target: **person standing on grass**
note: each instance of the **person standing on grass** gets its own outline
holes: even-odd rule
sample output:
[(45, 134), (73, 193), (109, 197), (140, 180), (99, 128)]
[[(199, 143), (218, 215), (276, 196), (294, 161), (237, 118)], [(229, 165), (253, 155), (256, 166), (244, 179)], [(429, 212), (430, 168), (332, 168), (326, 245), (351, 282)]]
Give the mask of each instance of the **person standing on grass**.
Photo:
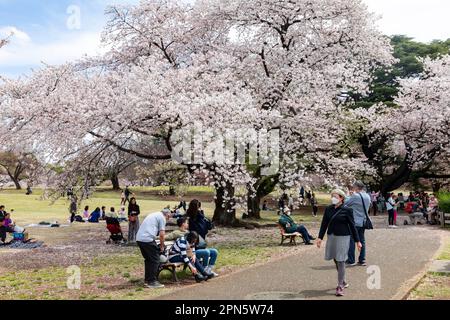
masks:
[[(160, 254), (165, 252), (165, 232), (166, 222), (171, 216), (171, 210), (167, 209), (164, 209), (160, 212), (151, 214), (145, 218), (136, 236), (137, 244), (145, 261), (145, 270), (144, 287), (154, 289), (164, 288), (164, 286), (158, 281), (157, 276), (160, 263)], [(160, 240), (160, 245), (155, 241)]]
[(314, 217), (317, 217), (318, 209), (318, 201), (316, 197), (316, 194), (314, 193), (312, 193), (311, 204), (312, 204), (313, 214)]
[[(353, 213), (354, 221), (355, 226), (358, 233), (358, 238), (362, 245), (358, 261), (358, 265), (362, 266), (366, 266), (366, 254), (365, 227), (369, 212), (371, 203), (371, 197), (364, 191), (365, 187), (364, 183), (360, 181), (356, 181), (351, 188), (353, 192), (351, 196), (346, 199), (345, 204), (344, 202), (345, 207), (352, 209)], [(355, 251), (355, 242), (351, 237), (347, 264), (351, 266), (356, 266)]]
[(77, 197), (73, 195), (71, 198), (71, 202), (69, 207), (70, 217), (70, 223), (73, 223), (75, 221), (75, 217), (77, 213), (78, 209), (77, 201)]
[(128, 202), (130, 203), (131, 199), (130, 198), (131, 194), (132, 194), (128, 186), (127, 185), (124, 191), (125, 200), (124, 205), (127, 201)]
[(332, 205), (326, 208), (322, 221), (318, 239), (316, 243), (318, 248), (320, 249), (326, 233), (327, 237), (325, 259), (326, 261), (334, 260), (338, 274), (338, 285), (336, 289), (336, 296), (344, 296), (344, 289), (350, 287), (346, 280), (346, 266), (345, 262), (348, 258), (348, 255), (351, 238), (356, 243), (359, 250), (361, 250), (362, 246), (355, 225), (352, 209), (344, 206), (344, 201), (346, 197), (344, 191), (337, 189), (332, 191)]
[(129, 231), (128, 232), (128, 243), (132, 243), (136, 242), (136, 236), (138, 232), (140, 225), (139, 218), (140, 212), (140, 208), (138, 204), (137, 203), (136, 198), (132, 197), (130, 201), (128, 209)]
[(304, 203), (305, 197), (305, 189), (302, 185), (299, 192), (300, 196), (300, 202), (302, 206), (306, 203)]

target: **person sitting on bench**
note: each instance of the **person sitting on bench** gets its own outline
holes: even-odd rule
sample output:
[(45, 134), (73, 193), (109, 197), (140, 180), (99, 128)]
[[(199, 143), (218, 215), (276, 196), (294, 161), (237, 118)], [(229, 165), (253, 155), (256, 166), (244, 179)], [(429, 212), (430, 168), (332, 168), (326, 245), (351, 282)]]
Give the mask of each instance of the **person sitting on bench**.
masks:
[(189, 232), (188, 226), (189, 226), (187, 218), (180, 218), (177, 220), (177, 224), (179, 229), (176, 230), (167, 235), (166, 236), (165, 240), (170, 241), (174, 241), (182, 237), (187, 235)]
[(294, 220), (291, 217), (291, 210), (287, 207), (285, 207), (281, 216), (279, 220), (279, 223), (283, 228), (286, 233), (291, 234), (298, 232), (302, 235), (305, 245), (314, 245), (311, 241), (316, 239), (311, 235), (310, 235), (308, 231), (304, 225), (300, 225), (296, 224)]
[[(169, 254), (169, 263), (186, 263), (194, 275), (196, 282), (206, 281), (214, 277), (214, 275), (205, 271), (201, 263), (196, 259), (195, 252), (195, 246), (198, 241), (198, 234), (195, 232), (189, 232), (187, 235), (177, 239), (174, 244), (171, 248)], [(192, 256), (188, 258), (188, 251), (192, 251)]]

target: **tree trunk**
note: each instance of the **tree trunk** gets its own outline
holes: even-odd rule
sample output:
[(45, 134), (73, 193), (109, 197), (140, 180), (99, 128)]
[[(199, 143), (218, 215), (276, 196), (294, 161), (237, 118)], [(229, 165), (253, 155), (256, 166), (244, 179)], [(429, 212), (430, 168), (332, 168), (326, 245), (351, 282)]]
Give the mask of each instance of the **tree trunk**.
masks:
[(216, 190), (215, 209), (214, 213), (213, 222), (217, 225), (229, 227), (234, 226), (238, 221), (236, 218), (236, 212), (234, 208), (235, 204), (234, 193), (235, 195), (235, 189), (233, 185), (229, 183), (224, 187), (220, 186), (216, 186)]
[(15, 185), (17, 191), (18, 190), (22, 190), (22, 188), (20, 184), (20, 181), (16, 179), (12, 179)]
[(261, 214), (260, 216), (261, 209), (260, 204), (261, 206), (261, 199), (262, 199), (259, 195), (255, 195), (253, 196), (249, 194), (247, 197), (247, 213), (249, 218), (256, 219), (261, 219)]
[(442, 184), (441, 183), (437, 181), (433, 181), (432, 184), (432, 189), (434, 194), (435, 194), (439, 193), (442, 187)]
[(13, 174), (10, 173), (9, 170), (7, 172), (10, 178), (13, 182), (15, 184), (16, 190), (22, 190), (22, 188), (20, 184), (20, 181), (19, 176), (17, 176)]
[(171, 185), (170, 187), (169, 185), (169, 195), (174, 196), (176, 195), (176, 191), (175, 187)]
[(117, 174), (114, 174), (110, 179), (112, 184), (113, 190), (117, 191), (122, 189), (120, 189), (120, 184), (119, 179)]
[(278, 175), (269, 177), (270, 176), (259, 177), (259, 180), (252, 187), (257, 191), (255, 196), (249, 189), (247, 197), (247, 206), (248, 214), (247, 212), (249, 218), (257, 219), (261, 219), (260, 213), (261, 211), (261, 200), (268, 195), (273, 192), (275, 188), (279, 181), (279, 176)]

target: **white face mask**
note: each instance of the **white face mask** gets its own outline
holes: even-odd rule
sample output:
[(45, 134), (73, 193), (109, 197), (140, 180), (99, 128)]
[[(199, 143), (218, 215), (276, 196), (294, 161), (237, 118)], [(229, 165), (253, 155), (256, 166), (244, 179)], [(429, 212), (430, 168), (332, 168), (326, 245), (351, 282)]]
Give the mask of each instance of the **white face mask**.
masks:
[(341, 202), (340, 199), (336, 198), (337, 197), (332, 197), (332, 199), (331, 200), (333, 205), (336, 205), (340, 203)]

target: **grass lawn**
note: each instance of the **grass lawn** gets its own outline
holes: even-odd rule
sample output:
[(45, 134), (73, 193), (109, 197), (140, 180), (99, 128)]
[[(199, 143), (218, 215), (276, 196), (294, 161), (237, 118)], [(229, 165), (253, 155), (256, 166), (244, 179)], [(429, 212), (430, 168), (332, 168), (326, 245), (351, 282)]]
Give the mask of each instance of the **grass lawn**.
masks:
[[(163, 273), (161, 281), (167, 285), (165, 289), (155, 291), (143, 289), (143, 260), (137, 247), (118, 247), (105, 244), (109, 235), (104, 224), (99, 224), (77, 224), (67, 227), (49, 229), (45, 228), (29, 228), (30, 236), (45, 243), (45, 247), (33, 250), (14, 250), (0, 247), (0, 299), (148, 299), (162, 295), (185, 285), (194, 284), (193, 279), (189, 272), (179, 271), (180, 284), (172, 284), (169, 272)], [(211, 247), (216, 247), (220, 253), (217, 269), (222, 275), (302, 249), (304, 247), (280, 247), (278, 227), (251, 230), (237, 229), (215, 229), (208, 238)], [(26, 196), (24, 191), (2, 190), (0, 194), (0, 204), (4, 204), (8, 210), (15, 209), (13, 218), (19, 225), (24, 226), (45, 221), (67, 224), (69, 202), (65, 199), (60, 199), (53, 204), (48, 200), (43, 200), (41, 190), (35, 190), (34, 195)], [(144, 215), (160, 210), (168, 205), (174, 206), (179, 203), (179, 199), (165, 195), (167, 188), (133, 188)], [(120, 203), (120, 193), (105, 189), (101, 189), (82, 205), (89, 205), (91, 210), (102, 206), (118, 208)], [(213, 215), (213, 195), (211, 189), (199, 187), (190, 189), (186, 199), (201, 198), (208, 217)], [(67, 290), (67, 267), (77, 265), (81, 270), (81, 290)], [(314, 230), (320, 222), (320, 218), (313, 218), (308, 209), (296, 212), (295, 220), (306, 224)], [(263, 212), (260, 224), (274, 223), (279, 219), (275, 212)], [(122, 224), (123, 232), (127, 234), (127, 224)]]
[[(450, 300), (450, 275), (448, 274), (429, 272), (414, 291), (410, 295), (409, 299), (416, 300)], [(450, 260), (450, 238), (447, 238), (447, 243), (443, 250), (440, 254), (437, 259), (440, 260)]]

